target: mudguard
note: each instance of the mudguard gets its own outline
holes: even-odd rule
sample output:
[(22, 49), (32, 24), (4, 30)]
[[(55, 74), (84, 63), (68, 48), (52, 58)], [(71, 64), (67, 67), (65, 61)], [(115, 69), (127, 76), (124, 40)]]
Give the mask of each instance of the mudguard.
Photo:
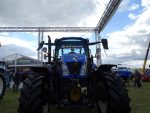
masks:
[(41, 74), (48, 74), (49, 73), (49, 69), (45, 67), (30, 67), (31, 70), (36, 73)]
[(97, 70), (96, 72), (102, 72), (107, 71), (111, 72), (112, 70), (111, 71), (112, 67), (117, 67), (117, 65), (109, 64), (102, 64), (104, 65), (100, 65)]

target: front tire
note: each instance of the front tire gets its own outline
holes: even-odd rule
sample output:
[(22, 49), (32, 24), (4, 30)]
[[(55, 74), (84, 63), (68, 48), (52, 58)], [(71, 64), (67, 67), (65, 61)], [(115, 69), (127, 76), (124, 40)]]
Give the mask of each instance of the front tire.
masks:
[(6, 81), (3, 75), (1, 73), (0, 76), (0, 100), (3, 99), (4, 94), (5, 96), (6, 86)]
[(50, 105), (48, 101), (45, 100), (47, 99), (43, 99), (46, 97), (45, 92), (45, 85), (46, 83), (44, 78), (46, 77), (38, 75), (37, 76), (35, 75), (31, 75), (31, 76), (27, 78), (24, 82), (23, 87), (21, 90), (21, 94), (19, 100), (19, 105), (18, 112), (21, 113), (49, 113), (49, 109)]
[(96, 96), (98, 101), (96, 101), (99, 112), (104, 113), (130, 113), (130, 108), (129, 104), (130, 100), (125, 85), (122, 80), (118, 77), (109, 72), (101, 72), (101, 76), (100, 74), (98, 77), (97, 87), (98, 91)]

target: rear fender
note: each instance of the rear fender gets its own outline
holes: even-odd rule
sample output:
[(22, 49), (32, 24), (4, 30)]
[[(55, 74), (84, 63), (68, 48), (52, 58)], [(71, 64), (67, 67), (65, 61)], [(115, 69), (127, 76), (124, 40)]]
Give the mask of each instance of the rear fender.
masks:
[(100, 65), (96, 71), (96, 75), (98, 75), (104, 72), (112, 72), (111, 68), (112, 70), (112, 67), (117, 67), (117, 65), (107, 64), (103, 64), (105, 65)]
[(31, 70), (36, 73), (41, 74), (48, 74), (49, 72), (48, 68), (44, 67), (30, 67)]

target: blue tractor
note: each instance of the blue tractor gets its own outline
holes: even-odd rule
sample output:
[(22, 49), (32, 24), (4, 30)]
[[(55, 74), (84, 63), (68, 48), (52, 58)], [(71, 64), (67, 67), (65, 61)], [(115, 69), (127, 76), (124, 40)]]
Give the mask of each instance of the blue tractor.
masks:
[[(21, 94), (19, 100), (19, 107), (18, 109), (19, 113), (49, 113), (51, 106), (59, 108), (83, 108), (81, 107), (88, 108), (93, 108), (98, 107), (98, 113), (130, 113), (130, 109), (129, 104), (130, 100), (125, 86), (121, 79), (111, 73), (111, 68), (115, 65), (101, 65), (98, 67), (96, 67), (93, 61), (93, 57), (90, 52), (89, 46), (99, 43), (103, 43), (104, 48), (108, 49), (107, 40), (102, 38), (101, 42), (96, 42), (90, 43), (88, 39), (86, 39), (79, 37), (64, 37), (56, 40), (52, 44), (49, 36), (46, 44), (43, 40), (39, 45), (38, 51), (42, 48), (44, 52), (44, 58), (48, 58), (48, 62), (44, 63), (44, 67), (31, 67), (32, 72), (31, 73), (24, 82), (23, 87), (21, 90)], [(55, 48), (52, 52), (51, 50), (53, 45)], [(43, 45), (49, 46), (43, 48)]]
[(8, 76), (6, 67), (7, 67), (5, 62), (4, 61), (0, 61), (0, 101), (2, 99), (5, 94), (5, 92), (9, 83), (9, 77)]
[(121, 78), (126, 84), (127, 82), (129, 86), (129, 83), (132, 77), (132, 73), (129, 67), (128, 66), (118, 65), (116, 69), (113, 70), (115, 74)]

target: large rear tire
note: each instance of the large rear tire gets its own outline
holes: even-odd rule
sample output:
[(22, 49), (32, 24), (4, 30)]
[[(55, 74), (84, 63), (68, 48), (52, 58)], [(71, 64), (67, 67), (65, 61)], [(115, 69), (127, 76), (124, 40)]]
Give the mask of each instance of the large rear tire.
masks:
[(49, 102), (44, 99), (46, 97), (45, 92), (45, 85), (46, 83), (44, 78), (46, 77), (38, 75), (36, 76), (37, 75), (32, 75), (26, 79), (23, 84), (23, 88), (21, 90), (21, 94), (19, 100), (19, 105), (18, 112), (21, 113), (49, 113), (49, 110), (50, 106)]
[(97, 87), (98, 91), (96, 96), (98, 101), (96, 101), (99, 112), (100, 113), (130, 113), (131, 108), (130, 107), (129, 105), (130, 101), (126, 87), (123, 81), (118, 77), (109, 72), (101, 72), (101, 75), (99, 75), (97, 85), (98, 83)]
[(0, 75), (0, 101), (2, 99), (5, 94), (6, 88), (6, 81), (3, 75), (1, 73)]

